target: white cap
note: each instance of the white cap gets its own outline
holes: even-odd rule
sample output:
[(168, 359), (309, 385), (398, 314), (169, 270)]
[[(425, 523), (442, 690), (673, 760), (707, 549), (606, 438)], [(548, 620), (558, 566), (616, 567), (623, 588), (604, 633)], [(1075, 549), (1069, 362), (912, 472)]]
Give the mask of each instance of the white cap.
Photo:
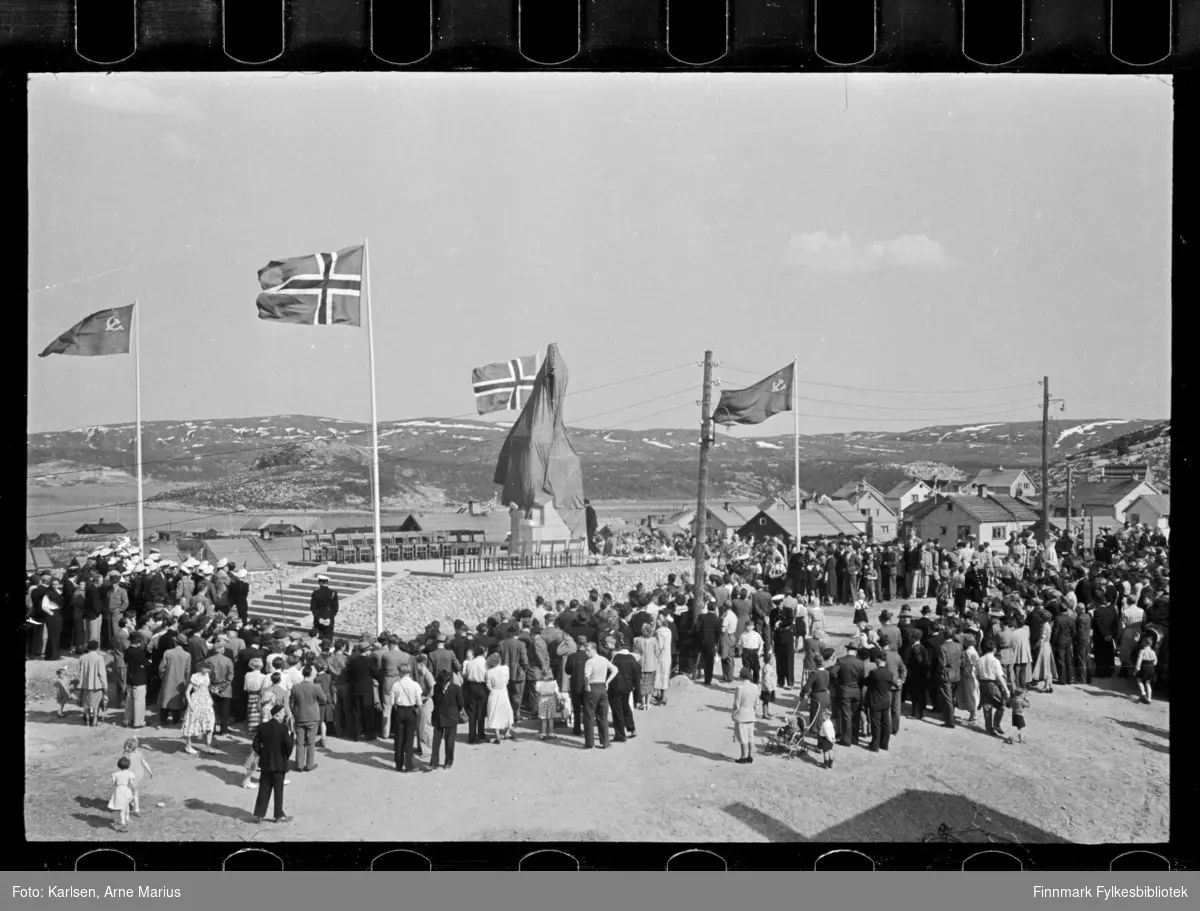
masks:
[(228, 565), (228, 559), (223, 557), (216, 563), (217, 568), (223, 568)]
[(317, 574), (315, 578), (319, 581), (329, 581), (329, 577), (324, 574)]
[(244, 569), (236, 569), (233, 574), (237, 578), (244, 579), (248, 576), (248, 572)]

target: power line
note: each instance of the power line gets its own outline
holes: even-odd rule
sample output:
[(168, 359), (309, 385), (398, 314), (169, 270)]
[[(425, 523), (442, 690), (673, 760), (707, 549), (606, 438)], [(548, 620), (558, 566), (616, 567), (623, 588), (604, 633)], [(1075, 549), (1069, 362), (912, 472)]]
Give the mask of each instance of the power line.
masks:
[[(1029, 383), (969, 390), (952, 389), (946, 390), (910, 390), (869, 388), (817, 382), (803, 379), (797, 377), (795, 382), (803, 384), (850, 391), (881, 393), (891, 393), (911, 395), (928, 395), (977, 394), (1023, 388), (1029, 388)], [(762, 370), (751, 371), (721, 363), (719, 367), (754, 376), (763, 377)]]
[[(798, 400), (849, 407), (862, 408), (877, 410), (898, 410), (896, 406), (845, 402), (820, 399), (797, 395)], [(965, 406), (918, 406), (902, 409), (908, 411), (947, 411), (962, 412)], [(1011, 406), (1022, 405), (1020, 399), (1008, 402), (995, 403), (996, 408)]]

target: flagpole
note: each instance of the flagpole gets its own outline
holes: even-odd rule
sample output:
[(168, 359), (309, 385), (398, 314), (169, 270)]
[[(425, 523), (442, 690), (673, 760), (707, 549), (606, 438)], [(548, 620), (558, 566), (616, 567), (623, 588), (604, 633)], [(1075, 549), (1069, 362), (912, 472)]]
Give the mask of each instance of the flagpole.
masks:
[(375, 574), (377, 635), (383, 633), (382, 560), (381, 548), (380, 485), (376, 381), (375, 370), (374, 327), (368, 263), (368, 243), (364, 238), (363, 255), (363, 279), (366, 296), (365, 306), (368, 328), (372, 436), (373, 440), (372, 452)]
[(792, 408), (794, 416), (794, 485), (796, 536), (796, 549), (799, 550), (801, 541), (801, 505), (800, 500), (798, 447), (799, 425), (797, 388), (798, 359), (794, 354), (793, 367), (792, 390)]
[(145, 558), (144, 522), (143, 505), (143, 469), (140, 386), (140, 314), (137, 310), (137, 301), (135, 299), (132, 320), (134, 324), (133, 331), (134, 337), (133, 342), (135, 357), (135, 375), (136, 449), (138, 547), (144, 561)]

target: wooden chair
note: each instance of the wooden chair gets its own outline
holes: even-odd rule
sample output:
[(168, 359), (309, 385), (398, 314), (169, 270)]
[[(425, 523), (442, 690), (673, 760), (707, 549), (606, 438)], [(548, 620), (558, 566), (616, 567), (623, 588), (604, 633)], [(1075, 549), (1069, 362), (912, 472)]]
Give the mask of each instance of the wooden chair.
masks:
[(341, 563), (354, 562), (354, 549), (349, 535), (339, 535), (335, 534), (334, 539), (333, 546), (335, 562)]
[(316, 562), (313, 560), (314, 544), (313, 540), (307, 537), (302, 537), (302, 561), (307, 563)]
[(429, 553), (431, 558), (443, 558), (445, 555), (446, 535), (442, 532), (435, 532), (430, 535), (429, 548)]
[(359, 562), (374, 562), (374, 553), (375, 537), (373, 533), (363, 536), (356, 544), (356, 554)]
[(414, 536), (413, 542), (414, 546), (414, 558), (419, 560), (428, 559), (430, 554), (429, 541), (429, 536), (423, 534)]
[(413, 535), (403, 535), (400, 539), (401, 556), (400, 557), (401, 560), (411, 560), (415, 559), (415, 555), (416, 549)]
[(400, 547), (394, 534), (387, 534), (383, 536), (383, 550), (386, 561), (400, 561)]

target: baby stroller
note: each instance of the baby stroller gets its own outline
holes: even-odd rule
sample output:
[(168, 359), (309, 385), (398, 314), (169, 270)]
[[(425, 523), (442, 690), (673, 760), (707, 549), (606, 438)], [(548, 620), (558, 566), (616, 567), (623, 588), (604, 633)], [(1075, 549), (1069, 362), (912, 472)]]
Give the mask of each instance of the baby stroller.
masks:
[(805, 754), (812, 750), (816, 750), (817, 721), (819, 717), (819, 712), (810, 722), (798, 706), (796, 711), (788, 717), (785, 723), (773, 733), (766, 736), (766, 745), (769, 750), (782, 753), (787, 758), (792, 758), (799, 754)]

